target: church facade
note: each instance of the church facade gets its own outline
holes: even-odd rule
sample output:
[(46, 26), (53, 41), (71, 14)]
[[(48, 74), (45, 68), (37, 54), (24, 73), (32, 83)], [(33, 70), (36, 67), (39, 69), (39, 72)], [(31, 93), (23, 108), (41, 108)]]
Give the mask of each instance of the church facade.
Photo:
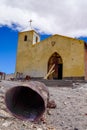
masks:
[(56, 34), (47, 38), (44, 40), (40, 41), (40, 37), (38, 33), (33, 30), (29, 30), (31, 31), (20, 32), (19, 34), (18, 41), (17, 55), (16, 62), (16, 73), (19, 72), (25, 74), (23, 75), (28, 75), (34, 78), (43, 78), (48, 72), (53, 65), (55, 65), (54, 68), (54, 73), (49, 76), (49, 79), (87, 79), (87, 47), (84, 41)]

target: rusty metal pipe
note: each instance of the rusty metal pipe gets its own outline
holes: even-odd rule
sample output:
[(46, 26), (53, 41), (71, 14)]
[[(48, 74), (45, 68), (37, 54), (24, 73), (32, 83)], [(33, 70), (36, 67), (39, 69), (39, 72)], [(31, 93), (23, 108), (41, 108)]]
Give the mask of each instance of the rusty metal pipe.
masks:
[(31, 121), (37, 121), (43, 114), (44, 113), (47, 106), (47, 104), (49, 97), (49, 93), (47, 88), (43, 83), (35, 81), (32, 81), (26, 84), (22, 84), (17, 86), (14, 86), (8, 90), (7, 91), (5, 95), (5, 102), (8, 109), (12, 114), (13, 115), (18, 118), (21, 119), (29, 119)]

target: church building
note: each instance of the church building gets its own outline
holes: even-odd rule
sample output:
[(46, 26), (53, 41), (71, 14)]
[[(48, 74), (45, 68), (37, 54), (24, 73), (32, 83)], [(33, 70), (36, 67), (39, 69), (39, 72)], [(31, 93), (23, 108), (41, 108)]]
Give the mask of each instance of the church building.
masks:
[(22, 32), (19, 33), (18, 42), (17, 54), (16, 63), (16, 73), (19, 72), (25, 74), (23, 75), (28, 75), (33, 78), (43, 78), (48, 72), (50, 68), (54, 65), (54, 70), (53, 74), (50, 75), (48, 79), (87, 79), (87, 46), (85, 42), (84, 44), (84, 41), (73, 38), (68, 37), (59, 35), (57, 34), (53, 35), (48, 38), (47, 38), (44, 40), (40, 41), (40, 37), (38, 33), (36, 31), (32, 30), (28, 31)]

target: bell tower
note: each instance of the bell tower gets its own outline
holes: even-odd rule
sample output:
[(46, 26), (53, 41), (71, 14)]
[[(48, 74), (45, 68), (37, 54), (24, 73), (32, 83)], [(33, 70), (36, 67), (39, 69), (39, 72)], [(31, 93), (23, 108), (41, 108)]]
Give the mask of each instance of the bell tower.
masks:
[(22, 43), (25, 44), (27, 43), (28, 45), (31, 44), (35, 44), (39, 42), (40, 42), (40, 37), (38, 33), (34, 30), (32, 28), (32, 24), (31, 26), (32, 20), (30, 18), (29, 24), (30, 22), (30, 27), (29, 31), (20, 32), (19, 34), (19, 38), (18, 45), (21, 44), (22, 46)]
[(39, 34), (35, 31), (33, 30), (29, 30), (31, 31), (20, 32), (19, 34), (18, 41), (18, 46), (19, 44), (23, 45), (21, 44), (27, 44), (25, 43), (30, 44), (37, 44), (35, 43), (40, 42), (40, 38)]
[(17, 56), (16, 54), (16, 70), (14, 71), (18, 72), (22, 72), (25, 70), (23, 69), (27, 67), (24, 66), (27, 66), (27, 62), (28, 62), (30, 58), (29, 55), (30, 55), (34, 44), (38, 44), (39, 41), (40, 43), (40, 38), (39, 34), (35, 31), (34, 30), (30, 30), (30, 31), (19, 32), (18, 39)]

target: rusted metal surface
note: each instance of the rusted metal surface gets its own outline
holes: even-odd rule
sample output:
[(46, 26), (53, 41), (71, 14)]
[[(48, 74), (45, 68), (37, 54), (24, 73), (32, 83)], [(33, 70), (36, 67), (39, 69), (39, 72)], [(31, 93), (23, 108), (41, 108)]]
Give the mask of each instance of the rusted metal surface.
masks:
[(8, 89), (5, 95), (5, 102), (8, 109), (12, 114), (13, 115), (18, 118), (21, 119), (29, 119), (31, 121), (36, 121), (40, 119), (45, 111), (47, 106), (47, 104), (49, 97), (49, 92), (47, 88), (43, 83), (35, 81), (32, 81), (26, 84), (21, 84), (17, 86), (18, 85), (11, 87), (13, 88)]

